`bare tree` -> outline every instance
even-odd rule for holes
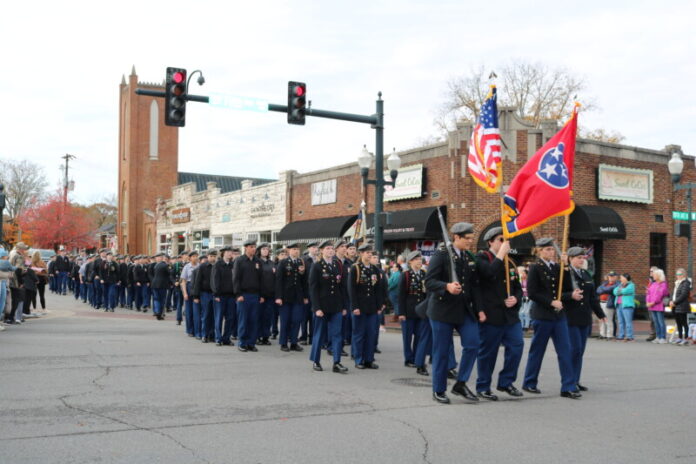
[[[541,121],[547,119],[563,119],[568,116],[575,99],[581,99],[583,112],[597,108],[592,98],[583,94],[587,86],[586,81],[581,77],[574,75],[565,67],[551,69],[540,63],[532,63],[521,61],[514,61],[499,70],[500,78],[498,82],[498,106],[514,106],[518,116],[538,128]],[[472,69],[468,74],[448,80],[444,101],[437,113],[435,123],[440,129],[451,130],[459,119],[474,121],[478,115],[480,106],[488,92],[490,83],[484,65]]]
[[[43,168],[38,164],[25,160],[18,161],[14,160],[0,160],[0,183],[4,183],[6,195],[6,211],[11,221],[14,221],[33,201],[41,199],[45,196],[45,190],[48,184]]]
[[[618,144],[622,142],[626,138],[620,132],[616,131],[611,131],[600,128],[592,130],[585,128],[579,128],[578,132],[578,136],[582,138],[604,142],[614,143]]]

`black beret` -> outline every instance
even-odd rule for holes
[[[225,246],[219,250],[220,252],[220,254],[224,254],[224,252],[228,251],[232,251],[232,247],[230,246]]]
[[[243,246],[255,246],[257,243],[258,242],[254,239],[248,239],[243,242]]]
[[[416,250],[411,252],[407,255],[407,261],[409,262],[415,259],[422,257],[422,253],[420,251]]]
[[[334,243],[334,247],[337,248],[341,246],[347,245],[346,241],[344,240],[338,240]]]
[[[460,236],[474,233],[474,226],[470,223],[464,222],[460,222],[453,225],[449,231],[453,234],[460,235]]]
[[[325,240],[319,244],[319,248],[322,249],[328,246],[334,246],[334,241],[332,240]]]
[[[217,256],[218,252],[216,249],[209,249],[207,253],[209,257],[210,256]]]
[[[484,241],[489,242],[487,241],[493,240],[496,236],[504,234],[503,233],[502,227],[493,227],[489,231],[488,230],[484,236]]]
[[[293,242],[288,244],[284,247],[288,249],[299,248],[299,244],[297,242]]]
[[[307,245],[307,248],[313,247],[317,247],[319,244],[318,242],[314,241],[313,242],[309,242]]]
[[[113,257],[113,252],[109,251],[106,251],[106,255],[109,256],[107,255],[112,255]]]
[[[163,257],[166,255],[162,252],[158,253],[153,256],[154,258],[159,257]]]
[[[265,247],[270,249],[270,244],[267,242],[263,242],[259,244],[257,248],[263,248]]]
[[[373,251],[373,248],[371,244],[366,244],[368,243],[364,244],[359,247],[358,246],[358,251],[362,252],[366,252]]]
[[[199,252],[195,250],[194,250],[188,253],[189,258],[190,257],[194,256],[199,254]]]
[[[536,240],[536,244],[535,242],[536,247],[542,247],[553,246],[553,242],[554,244],[553,238],[548,237],[544,237]]]
[[[240,249],[237,247],[232,247],[232,251],[235,253],[240,253]]]

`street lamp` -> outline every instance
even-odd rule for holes
[[[667,151],[672,153],[671,157],[668,163],[668,170],[671,175],[671,179],[674,186],[674,191],[684,190],[688,191],[686,195],[688,212],[687,220],[688,228],[687,242],[688,246],[688,277],[693,278],[693,261],[692,224],[692,190],[696,187],[696,183],[690,183],[680,184],[684,163],[681,157],[683,153],[680,146],[676,145],[670,145],[666,147]]]
[[[384,179],[383,171],[384,159],[380,143],[377,143],[377,156],[373,156],[364,146],[358,158],[358,163],[365,188],[369,184],[375,185],[375,201],[373,225],[375,230],[374,234],[375,250],[381,258],[383,247],[383,233],[381,221],[381,217],[383,212],[383,203],[384,187],[389,186],[394,187],[398,172],[401,165],[401,160],[395,150],[389,157],[387,161],[387,166],[390,172],[390,182]],[[368,174],[373,158],[375,162],[375,179],[368,179]]]

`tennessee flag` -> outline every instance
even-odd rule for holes
[[[504,203],[502,216],[503,232],[506,237],[512,237],[525,233],[553,217],[570,214],[574,208],[574,203],[571,199],[577,125],[577,115],[578,105],[576,105],[570,119],[558,133],[553,137],[518,171],[504,197]]]

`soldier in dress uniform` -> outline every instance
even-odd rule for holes
[[[183,295],[183,288],[181,284],[181,274],[189,259],[187,252],[182,252],[178,257],[175,263],[171,267],[171,277],[173,281],[174,288],[173,293],[173,302],[176,314],[177,325],[181,325],[183,318],[183,308],[184,304]]]
[[[289,253],[289,257],[280,261],[277,266],[276,273],[275,303],[279,306],[280,328],[279,343],[282,351],[303,351],[302,347],[298,345],[298,336],[304,313],[304,308],[308,301],[307,273],[304,262],[299,258],[299,243],[291,243],[286,246]],[[288,349],[288,341],[291,343]]]
[[[189,298],[193,299],[192,308],[192,313],[194,332],[194,337],[198,340],[203,341],[204,335],[202,329],[202,319],[201,315],[202,313],[200,296],[200,289],[195,286],[195,285],[199,271],[202,267],[208,263],[208,259],[207,254],[204,252],[200,254],[197,266],[191,270],[191,290],[189,293]]]
[[[102,272],[103,264],[106,260],[107,249],[105,248],[99,251],[99,255],[95,259],[93,268],[94,272],[93,286],[94,288],[94,306],[96,310],[106,306],[105,297],[102,280]]]
[[[200,314],[201,328],[200,333],[202,343],[207,343],[213,340],[214,336],[214,315],[212,285],[212,270],[217,258],[217,251],[213,249],[207,251],[207,259],[205,263],[201,263],[197,270],[193,286],[193,293],[195,296],[194,303],[200,303]]]
[[[193,272],[198,265],[198,252],[194,250],[188,253],[188,261],[182,270],[180,278],[180,284],[184,305],[185,329],[188,337],[196,337],[199,330],[196,330],[197,325],[194,318],[192,289],[193,279]]]
[[[381,301],[379,293],[380,285],[380,273],[371,263],[373,252],[372,246],[367,243],[359,247],[360,259],[351,267],[348,278],[348,289],[350,297],[352,317],[352,351],[355,361],[355,367],[359,369],[371,368],[376,370],[378,366],[374,361],[374,353],[376,345],[376,335],[379,328],[378,323],[378,312],[381,311],[380,307]]]
[[[577,388],[570,353],[570,346],[567,319],[562,299],[567,299],[569,295],[558,298],[558,282],[560,274],[560,266],[554,262],[555,252],[552,238],[540,238],[536,243],[538,260],[530,266],[527,283],[528,296],[532,302],[531,311],[532,325],[534,332],[529,350],[523,386],[523,390],[535,394],[542,393],[538,388],[538,376],[549,339],[553,339],[561,376],[561,396],[577,400],[581,395],[575,392]]]
[[[342,270],[335,258],[334,245],[332,241],[327,240],[318,245],[321,252],[321,258],[313,265],[309,275],[309,290],[314,316],[314,332],[312,338],[313,342],[310,357],[315,371],[323,371],[320,361],[322,346],[327,343],[331,348],[333,356],[333,372],[340,373],[346,373],[348,369],[341,364],[342,341],[342,319],[347,310],[344,304],[344,283],[342,279]]]
[[[106,254],[106,261],[103,261],[101,265],[100,274],[101,283],[103,287],[105,306],[105,312],[114,312],[118,290],[117,286],[120,277],[118,264],[114,261],[112,252],[108,251]]]
[[[426,299],[425,282],[425,272],[422,268],[422,256],[420,251],[412,251],[407,257],[408,269],[402,272],[398,286],[398,294],[397,315],[401,324],[404,359],[404,365],[407,367],[416,367],[415,358],[419,341],[420,325],[428,323],[416,314],[415,306]]]
[[[351,256],[355,257],[355,244],[346,242],[342,240],[335,244],[336,258],[339,261],[342,271],[343,278],[346,285],[346,290],[344,293],[345,305],[346,309],[350,307],[350,299],[347,290],[347,283],[348,273],[355,260],[349,257]],[[343,318],[342,328],[343,340],[343,345],[346,346],[351,345],[352,333],[352,316],[350,310]]]
[[[311,302],[309,298],[304,307],[303,320],[300,327],[300,344],[305,345],[311,344],[312,340],[313,326],[313,316]],[[312,266],[319,258],[318,242],[311,242],[307,244],[307,248],[302,258],[306,271],[306,275],[308,276]]]
[[[275,279],[276,267],[271,258],[271,248],[269,243],[264,242],[260,244],[257,250],[257,256],[262,264],[262,276],[261,296],[265,302],[260,303],[257,320],[257,343],[260,345],[266,345],[270,346],[271,326],[273,321],[274,309],[277,307],[274,296],[275,292]]]
[[[214,323],[215,341],[217,346],[229,345],[234,346],[234,344],[231,340],[233,320],[236,322],[237,316],[235,296],[233,281],[233,270],[232,251],[231,247],[225,247],[220,250],[221,255],[221,259],[217,260],[212,268],[211,287],[214,298]]]
[[[166,300],[171,281],[169,266],[164,259],[164,253],[159,253],[155,255],[155,262],[151,274],[151,287],[153,295],[153,315],[159,320],[163,320],[165,316],[164,312],[166,307]]]
[[[508,256],[510,249],[510,242],[504,239],[501,227],[494,227],[485,234],[484,240],[490,248],[477,254],[477,268],[480,278],[483,309],[486,315],[486,321],[480,324],[480,344],[477,361],[478,375],[476,387],[478,396],[493,401],[499,399],[491,390],[491,381],[500,345],[505,346],[504,365],[498,376],[497,390],[507,393],[511,396],[518,397],[523,395],[513,384],[516,378],[524,347],[523,335],[519,315],[519,309],[522,298],[522,289],[515,265]],[[508,273],[506,276],[505,260],[508,260]],[[509,282],[510,293],[508,294],[506,281]]]
[[[572,247],[568,249],[567,254],[570,266],[565,272],[563,285],[565,290],[564,295],[571,295],[562,299],[567,318],[570,344],[571,356],[576,392],[587,391],[587,387],[580,384],[580,379],[583,362],[583,358],[587,340],[591,332],[592,326],[592,312],[603,322],[606,323],[606,316],[600,305],[592,277],[584,268],[586,256],[585,250],[580,247]]]
[[[255,256],[257,245],[255,240],[248,240],[243,243],[244,253],[234,261],[233,277],[235,294],[237,298],[238,326],[238,349],[243,352],[251,351],[256,352],[257,323],[259,307],[265,301],[261,295],[263,273],[261,260]]]
[[[485,322],[485,315],[481,310],[481,301],[478,275],[475,257],[470,251],[474,241],[474,231],[472,223],[461,222],[452,226],[452,254],[457,280],[453,282],[449,254],[447,250],[438,250],[431,259],[426,276],[426,290],[433,293],[428,302],[427,312],[432,328],[432,374],[433,397],[436,401],[445,404],[451,402],[446,394],[449,354],[453,345],[453,329],[459,333],[462,352],[457,380],[451,391],[474,403],[479,399],[466,385],[474,365],[479,347],[479,331],[478,322]]]
[[[127,295],[126,291],[128,287],[129,278],[128,277],[128,266],[126,263],[126,257],[121,255],[120,254],[117,258],[119,269],[118,300],[119,308],[126,308],[127,300]]]

